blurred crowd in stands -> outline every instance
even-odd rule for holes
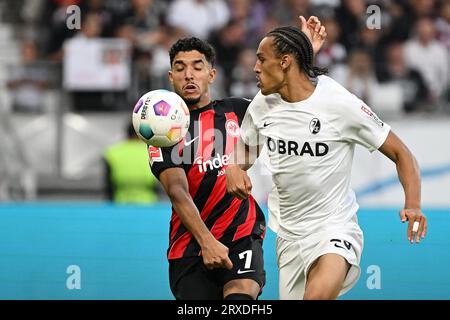
[[[64,42],[75,37],[90,39],[101,38],[124,38],[130,45],[131,82],[127,90],[77,91],[69,92],[72,111],[127,111],[144,92],[160,88],[171,88],[166,74],[170,67],[168,49],[178,38],[190,35],[209,40],[217,52],[218,77],[213,87],[213,98],[219,98],[231,95],[252,98],[258,90],[253,71],[256,47],[263,36],[277,25],[298,25],[298,16],[318,16],[326,27],[328,36],[325,46],[316,58],[316,65],[329,68],[330,75],[356,95],[372,104],[374,108],[400,108],[401,112],[431,112],[448,108],[450,75],[450,0],[256,0],[13,0],[5,0],[17,8],[18,18],[11,22],[18,28],[21,45],[22,63],[11,69],[7,84],[14,101],[14,111],[41,111],[43,101],[42,94],[51,85],[48,65],[61,72],[64,59]],[[68,29],[67,24],[67,8],[76,4],[81,10],[81,29]],[[380,22],[374,28],[369,19]],[[376,5],[374,12],[367,9],[372,5]]]

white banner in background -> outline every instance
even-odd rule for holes
[[[450,207],[450,118],[443,118],[424,120],[407,118],[401,121],[385,121],[391,125],[392,129],[404,142],[415,156],[420,166],[422,182],[422,207]],[[379,152],[370,153],[363,148],[358,146],[355,151],[352,172],[352,188],[356,191],[358,203],[364,206],[393,206],[402,208],[404,204],[404,194],[402,186],[398,179],[395,164]]]
[[[90,91],[94,90],[117,91],[124,90],[129,87],[131,74],[130,69],[130,47],[128,41],[121,39],[110,39],[75,37],[65,42],[64,47],[63,72],[63,85],[65,89],[76,91]]]

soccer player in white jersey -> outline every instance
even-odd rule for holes
[[[387,124],[380,120],[369,106],[332,79],[324,75],[324,70],[313,67],[313,53],[311,44],[305,34],[295,27],[280,27],[269,32],[259,45],[257,52],[257,61],[254,69],[260,90],[248,108],[241,127],[241,141],[237,146],[227,171],[227,191],[240,198],[246,198],[251,191],[251,182],[245,171],[251,166],[265,142],[268,153],[268,165],[275,187],[269,198],[269,226],[277,232],[277,256],[279,271],[279,290],[281,299],[334,299],[346,292],[357,282],[360,274],[359,264],[363,247],[363,234],[357,221],[358,204],[350,187],[351,169],[355,145],[359,144],[373,151],[377,149],[394,162],[405,194],[404,209],[400,211],[401,222],[408,221],[407,238],[412,243],[425,236],[427,229],[426,218],[421,210],[420,177],[418,165],[413,155]],[[252,157],[254,149],[257,155]]]

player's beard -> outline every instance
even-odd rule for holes
[[[197,97],[199,98],[183,98],[183,99],[188,107],[194,106],[195,105],[199,103],[200,101],[201,96]]]

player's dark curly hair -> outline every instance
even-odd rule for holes
[[[206,60],[214,67],[216,56],[214,48],[207,42],[195,37],[190,37],[188,38],[184,38],[180,39],[171,47],[169,53],[171,66],[173,62],[176,55],[180,52],[186,52],[196,50],[201,53],[205,55]]]
[[[313,78],[328,72],[327,68],[321,68],[313,66],[313,50],[311,42],[305,34],[298,28],[291,26],[285,26],[281,27],[278,27],[267,33],[266,37],[274,37],[274,45],[278,56],[285,54],[292,54],[294,55],[301,70],[302,70],[309,76]]]

